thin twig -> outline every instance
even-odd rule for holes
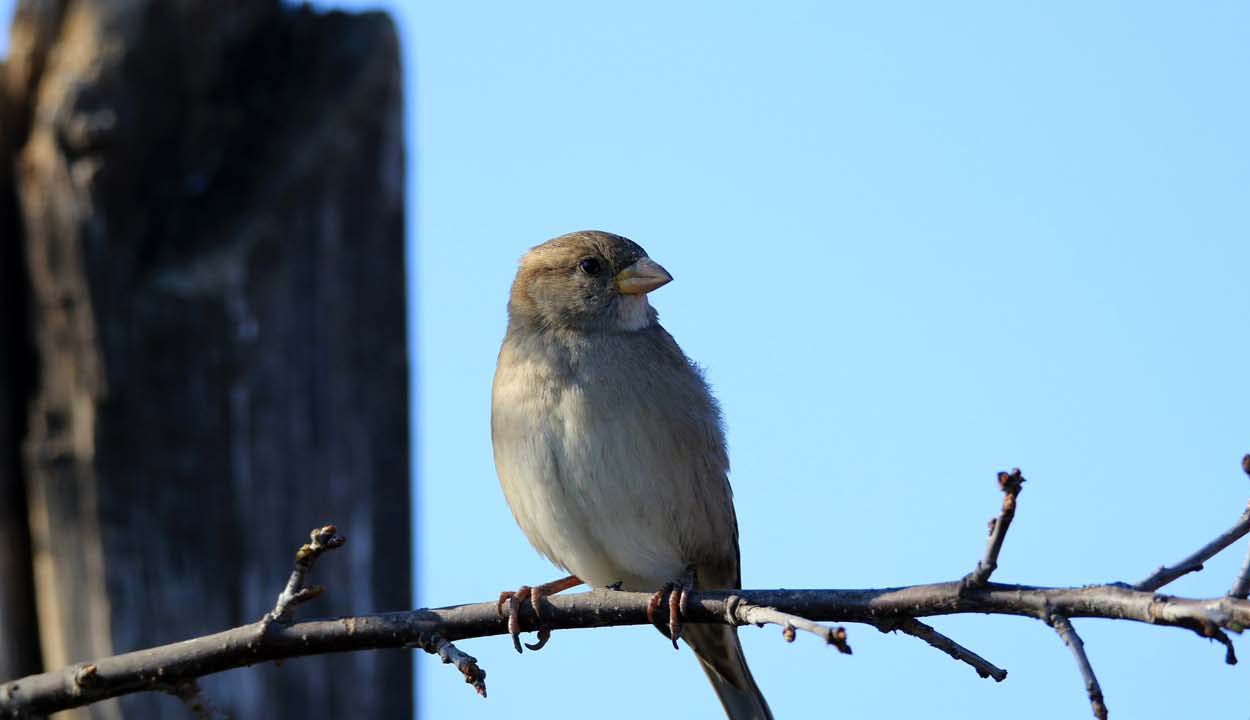
[[[227,717],[224,713],[217,709],[203,694],[199,684],[194,677],[168,688],[170,693],[179,698],[192,714],[199,720],[212,720],[219,717]]]
[[[1209,637],[1219,642],[1224,646],[1226,651],[1225,660],[1226,664],[1235,666],[1238,662],[1233,644],[1230,637],[1218,627],[1214,626],[1209,626]]]
[[[731,595],[727,600],[725,606],[725,617],[728,624],[739,625],[753,624],[761,627],[767,623],[782,627],[784,639],[788,642],[794,642],[796,629],[818,636],[828,644],[833,645],[843,654],[853,654],[847,640],[845,627],[830,627],[801,616],[781,611],[773,607],[766,607],[750,603],[735,595]]]
[[[970,588],[978,587],[987,583],[991,575],[997,567],[998,557],[1011,522],[1014,517],[1016,506],[1016,500],[1021,490],[1024,480],[1018,467],[1009,472],[999,472],[997,477],[1000,488],[1004,494],[1000,514],[994,519],[990,521],[988,541],[984,555],[972,572],[964,578],[965,585]]]
[[[485,682],[486,672],[478,666],[476,658],[461,651],[450,642],[436,633],[431,636],[427,642],[416,644],[428,653],[438,655],[444,664],[451,664],[459,670],[465,677],[465,682],[471,685],[482,698],[487,698],[487,692]]]
[[[1250,549],[1249,547],[1241,569],[1229,593],[1230,597],[1242,599],[1246,599],[1250,593]]]
[[[1108,714],[1101,689],[1085,651],[1083,642],[1071,624],[1068,618],[1062,615],[1052,614],[1047,618],[1047,622],[1053,627],[1065,643],[1072,651],[1084,681],[1094,716],[1100,720],[1107,720]]]
[[[290,623],[294,607],[321,594],[326,589],[322,586],[305,587],[304,583],[307,573],[318,558],[325,552],[339,547],[344,544],[345,538],[337,534],[337,527],[331,524],[313,530],[310,534],[310,542],[300,547],[296,553],[294,567],[285,587],[279,595],[274,608],[266,617],[270,621],[281,623]]]
[[[1229,593],[1230,597],[1245,599],[1250,593],[1250,548],[1248,548],[1242,567]],[[1243,457],[1241,465],[1244,473],[1250,477],[1250,454],[1247,454]],[[1249,506],[1246,513],[1250,513],[1250,508]]]
[[[896,620],[884,621],[876,625],[881,632],[899,631],[918,638],[956,659],[969,665],[983,678],[993,678],[997,683],[1007,678],[1007,671],[997,666],[943,634],[927,624],[910,617],[904,617]]]
[[[1205,562],[1250,532],[1250,506],[1249,504],[1234,526],[1174,566],[1161,566],[1153,574],[1134,585],[1134,589],[1150,592],[1157,590],[1186,574],[1202,570]],[[1250,564],[1250,556],[1246,560]],[[1243,595],[1234,597],[1246,597]]]

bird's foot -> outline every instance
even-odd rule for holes
[[[679,580],[669,582],[653,595],[648,605],[647,614],[649,621],[653,623],[661,633],[670,638],[674,649],[678,649],[678,640],[681,636],[683,627],[681,618],[686,614],[689,592],[694,589],[695,579],[695,567],[690,565]],[[656,620],[655,612],[667,598],[668,615],[667,630],[663,623]]]
[[[518,654],[523,652],[520,637],[521,629],[519,617],[519,605],[526,600],[530,601],[537,623],[537,643],[525,643],[525,647],[533,651],[541,650],[550,638],[550,630],[542,626],[541,602],[546,596],[557,593],[582,583],[578,576],[571,576],[533,587],[524,585],[517,590],[501,592],[497,604],[497,611],[501,619],[507,617],[508,631]],[[507,612],[503,609],[507,602]]]

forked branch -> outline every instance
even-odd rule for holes
[[[1200,569],[1202,563],[1246,534],[1247,514],[1232,528],[1171,569],[1164,568],[1136,586],[1114,583],[1076,587],[1043,587],[989,582],[1014,513],[1023,477],[1018,470],[998,475],[1004,498],[981,560],[969,576],[943,583],[859,590],[740,590],[690,593],[684,619],[686,623],[774,624],[782,628],[785,639],[793,641],[799,631],[814,634],[849,655],[846,630],[822,622],[863,623],[887,632],[896,630],[914,636],[999,682],[1008,673],[917,618],[968,613],[1026,616],[1045,622],[1073,649],[1096,717],[1105,717],[1106,707],[1083,646],[1069,619],[1097,617],[1184,628],[1225,645],[1227,663],[1237,662],[1227,631],[1238,632],[1250,625],[1250,602],[1245,597],[1250,570],[1243,568],[1228,594],[1206,599],[1172,597],[1154,592],[1175,577]],[[479,694],[485,696],[485,671],[451,642],[464,639],[508,634],[508,619],[499,617],[496,601],[439,608],[292,623],[292,609],[320,592],[305,585],[306,575],[319,555],[343,543],[332,525],[314,530],[311,542],[299,550],[293,573],[273,609],[256,623],[172,644],[100,659],[0,684],[0,717],[13,718],[46,714],[133,692],[187,689],[197,677],[259,662],[323,653],[400,647],[423,648],[457,669]],[[598,589],[578,594],[551,596],[542,601],[542,627],[547,630],[650,624],[646,613],[653,594]],[[524,630],[539,629],[531,604],[519,604],[517,620]],[[1250,474],[1250,455],[1243,463]]]

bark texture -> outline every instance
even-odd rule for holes
[[[0,456],[0,493],[25,491],[39,635],[46,668],[254,622],[270,607],[296,538],[310,526],[334,520],[354,530],[349,552],[317,580],[341,589],[323,600],[319,612],[349,614],[410,606],[408,450],[403,258],[403,162],[399,51],[394,27],[384,15],[321,14],[250,0],[30,0],[20,3],[4,73],[4,158],[11,217],[3,219],[5,363],[24,367],[7,330],[31,339],[29,382],[0,385],[0,454],[20,436],[24,482],[10,482]],[[399,717],[411,713],[411,659],[400,651],[320,658],[311,662],[236,671],[204,680],[204,693],[217,708],[238,717]],[[176,697],[148,693],[80,710],[92,718],[187,716]],[[245,554],[236,539],[265,537]]]
[[[33,387],[33,354],[29,325],[29,294],[13,174],[8,172],[17,149],[16,140],[25,134],[26,118],[17,110],[27,92],[25,81],[29,71],[13,63],[0,63],[0,154],[0,678],[20,677],[41,666],[35,615],[29,530],[26,515],[26,497],[21,459],[21,441],[25,434],[27,404]],[[14,50],[20,50],[34,38],[14,36]]]

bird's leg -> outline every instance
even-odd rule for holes
[[[550,636],[550,631],[541,625],[541,601],[544,597],[573,587],[583,582],[577,576],[571,575],[564,578],[533,587],[523,585],[518,590],[501,592],[497,604],[497,611],[501,619],[505,617],[504,604],[507,603],[508,630],[512,638],[515,649],[518,653],[522,652],[520,637],[519,604],[528,599],[532,605],[538,624],[538,641],[533,644],[526,643],[524,646],[536,652],[545,645]]]
[[[688,601],[688,593],[694,589],[696,574],[696,567],[692,564],[687,566],[681,578],[667,583],[653,595],[649,602],[647,612],[649,621],[656,625],[659,631],[671,639],[674,649],[678,649],[677,641],[681,637],[682,629],[682,617],[686,612]],[[667,595],[668,613],[667,631],[662,623],[656,621],[655,612],[665,598]]]

